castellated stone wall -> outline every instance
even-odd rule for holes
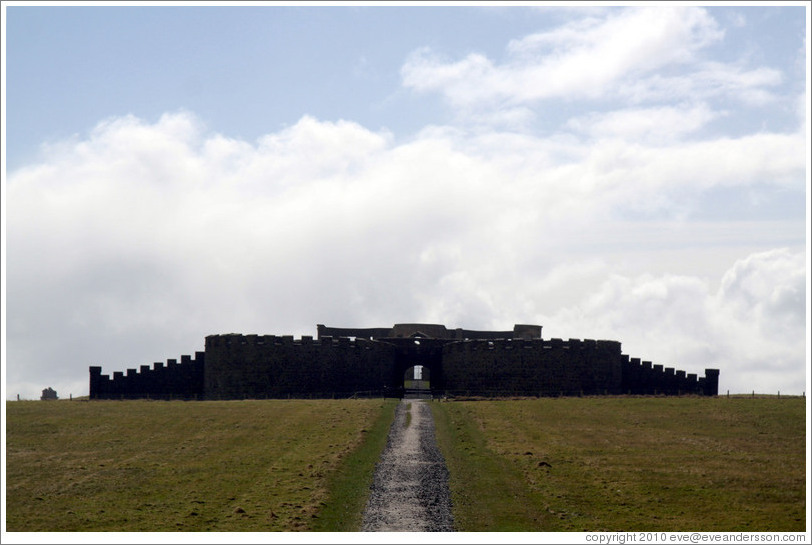
[[[397,395],[404,387],[404,371],[415,365],[423,365],[431,377],[431,386],[436,394],[498,396],[513,395],[536,396],[583,395],[718,395],[718,369],[706,369],[704,377],[627,356],[621,353],[621,345],[618,341],[537,338],[535,328],[528,333],[513,331],[513,338],[488,338],[459,340],[458,330],[447,338],[392,337],[375,340],[364,338],[371,330],[350,330],[364,335],[334,337],[323,335],[328,330],[320,328],[318,340],[306,335],[297,340],[290,336],[227,334],[206,336],[204,352],[161,363],[106,375],[101,374],[101,367],[90,367],[90,398],[98,399],[156,398],[219,399],[309,397],[346,397],[356,395]]]
[[[480,340],[449,343],[443,349],[443,372],[449,389],[458,394],[483,395],[534,395],[538,396],[622,394],[622,361],[619,342],[569,339],[531,340],[500,339],[492,341]]]
[[[501,339],[454,342],[443,346],[442,369],[447,391],[453,394],[490,396],[511,395],[543,396],[602,395],[717,395],[719,370],[705,369],[705,377],[657,365],[621,353],[621,342],[603,340],[555,339],[541,340]]]
[[[718,394],[718,387],[719,369],[705,369],[705,377],[699,377],[695,374],[688,374],[684,371],[661,365],[654,365],[649,361],[642,361],[638,358],[633,358],[623,355],[622,360],[623,379],[620,393],[646,395],[656,395],[660,394],[669,395],[692,394],[714,396]]]
[[[196,352],[194,358],[188,355],[182,355],[180,363],[175,359],[169,359],[166,363],[160,362],[154,363],[152,368],[148,365],[142,365],[137,369],[127,369],[126,373],[114,371],[113,376],[101,374],[102,368],[98,366],[90,366],[90,381],[89,398],[94,399],[130,399],[141,398],[164,399],[199,399],[203,397],[203,384],[205,360],[205,352]]]
[[[204,375],[204,390],[206,399],[219,399],[311,396],[315,397],[348,396],[358,392],[381,391],[393,381],[394,347],[388,344],[359,339],[323,337],[317,340],[307,335],[297,341],[291,336],[229,334],[208,336],[206,340],[207,363]]]

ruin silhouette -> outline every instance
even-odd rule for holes
[[[41,400],[57,400],[58,398],[57,392],[53,388],[49,387],[42,390]]]
[[[340,328],[317,325],[317,339],[310,336],[221,334],[205,337],[205,351],[153,364],[103,376],[101,366],[90,366],[90,399],[226,399],[318,397],[401,396],[405,393],[404,380],[407,370],[420,365],[434,395],[503,396],[644,395],[718,395],[719,369],[706,369],[703,377],[621,354],[621,342],[608,340],[542,339],[540,325],[515,325],[512,331],[481,331],[446,328],[443,324],[397,324],[390,328]]]

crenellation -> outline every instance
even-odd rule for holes
[[[596,343],[596,348],[599,350],[614,354],[621,355],[621,343],[617,341],[607,340],[597,340]]]
[[[290,335],[225,334],[206,336],[204,350],[175,359],[140,366],[139,371],[114,372],[112,380],[97,366],[90,366],[91,398],[226,399],[238,398],[351,396],[360,391],[402,391],[404,370],[416,364],[423,365],[431,378],[432,390],[450,393],[466,392],[478,395],[518,395],[693,394],[716,395],[718,388],[718,370],[706,369],[706,378],[623,354],[619,341],[586,339],[540,339],[540,326],[523,326],[524,332],[482,332],[447,328],[437,325],[406,324],[392,329],[398,334],[387,338],[385,328],[343,330],[319,326],[319,337],[304,335],[297,339]],[[352,335],[327,335],[349,331]]]
[[[718,395],[718,385],[719,369],[707,369],[706,367],[705,372],[704,395]]]

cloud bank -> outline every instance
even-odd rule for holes
[[[54,380],[69,381],[94,363],[118,369],[202,349],[203,335],[224,332],[313,333],[315,322],[364,326],[416,320],[470,327],[507,327],[515,322],[538,322],[564,337],[597,337],[634,341],[639,354],[696,370],[703,365],[723,367],[728,378],[736,371],[775,368],[792,372],[775,382],[799,389],[802,384],[803,339],[805,288],[804,253],[797,248],[754,253],[729,263],[715,290],[710,279],[688,275],[638,275],[612,259],[647,243],[646,223],[635,227],[615,219],[626,206],[654,206],[668,214],[668,202],[651,198],[684,189],[681,164],[706,174],[694,192],[712,184],[751,183],[755,172],[781,186],[804,170],[801,154],[784,153],[782,162],[768,140],[799,146],[790,136],[761,135],[762,145],[754,146],[749,138],[711,142],[672,151],[638,149],[627,157],[594,146],[573,162],[554,162],[557,151],[541,140],[525,140],[522,154],[498,152],[499,134],[483,143],[432,130],[407,143],[395,144],[389,134],[372,132],[352,122],[322,122],[305,116],[293,126],[251,144],[209,133],[191,113],[174,113],[151,124],[131,116],[105,121],[85,140],[66,144],[41,164],[14,172],[8,185],[8,346],[10,394],[34,364],[43,373],[55,365]],[[674,237],[663,233],[660,242],[679,251],[694,246],[693,233]],[[759,168],[713,168],[721,156],[728,165],[753,164]]]
[[[401,69],[404,86],[420,92],[439,92],[454,106],[465,111],[466,115],[483,108],[501,109],[515,116],[518,107],[552,99],[608,101],[617,100],[635,103],[686,98],[705,100],[718,97],[751,103],[765,103],[777,98],[771,89],[782,81],[782,72],[768,67],[749,68],[738,63],[724,63],[706,59],[702,51],[724,39],[724,32],[705,9],[693,7],[667,8],[652,7],[617,11],[603,17],[583,17],[548,31],[532,34],[507,44],[505,62],[497,63],[477,52],[457,61],[446,59],[427,48],[416,50]]]
[[[508,43],[504,63],[473,53],[459,60],[443,59],[427,49],[416,50],[402,65],[403,86],[419,93],[439,93],[458,114],[459,123],[427,126],[407,139],[346,120],[327,121],[304,115],[294,124],[250,142],[216,133],[189,111],[170,112],[152,121],[129,115],[103,120],[88,135],[49,146],[39,162],[9,173],[6,189],[7,253],[7,394],[35,397],[48,385],[63,394],[87,394],[87,366],[100,365],[111,372],[203,350],[204,335],[231,332],[313,335],[316,323],[350,327],[388,326],[396,322],[437,322],[453,327],[508,329],[515,323],[542,323],[544,337],[620,339],[627,354],[703,375],[706,366],[722,369],[720,390],[801,393],[806,386],[806,228],[802,218],[761,218],[757,199],[747,205],[748,213],[733,220],[722,213],[734,195],[740,205],[751,196],[805,199],[807,140],[803,114],[788,130],[712,130],[715,123],[730,118],[731,104],[764,104],[775,101],[785,74],[772,68],[714,61],[703,54],[726,35],[705,9],[654,9],[601,12]],[[602,108],[577,107],[543,130],[529,130],[527,123],[563,101],[601,102]]]

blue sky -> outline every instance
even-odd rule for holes
[[[531,32],[543,18],[535,17],[535,25],[526,16],[533,10],[496,8],[468,9],[445,7],[374,7],[272,8],[251,6],[238,9],[232,7],[84,8],[27,8],[9,11],[9,77],[20,83],[9,87],[9,126],[21,134],[20,154],[37,147],[45,138],[63,138],[89,130],[101,119],[126,113],[153,120],[168,111],[189,110],[220,132],[252,141],[272,130],[296,123],[304,113],[325,120],[350,119],[374,130],[384,128],[406,137],[428,124],[449,118],[437,96],[414,97],[400,87],[400,65],[413,50],[427,46],[449,55],[463,55],[472,50],[501,56],[505,44],[520,29]]]
[[[87,394],[87,366],[100,364],[109,373],[202,350],[204,335],[229,332],[313,335],[316,323],[352,327],[386,326],[398,322],[437,322],[452,327],[510,329],[514,323],[542,323],[544,337],[616,339],[629,355],[702,374],[707,366],[721,368],[721,390],[807,392],[808,308],[808,14],[803,4],[761,7],[683,5],[474,7],[470,6],[194,7],[33,7],[9,2],[5,10],[4,205],[6,288],[5,395],[35,397],[47,386],[76,395]]]

